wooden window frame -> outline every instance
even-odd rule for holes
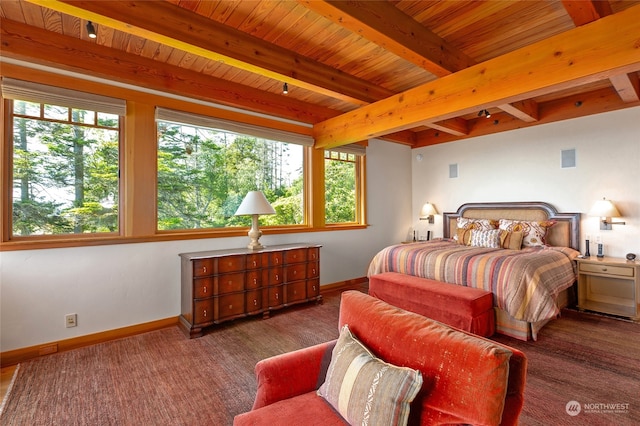
[[[156,222],[157,137],[156,132],[155,107],[175,109],[191,113],[279,128],[304,134],[312,134],[309,127],[267,119],[211,106],[163,96],[99,82],[86,80],[40,70],[11,65],[2,69],[2,76],[20,79],[127,100],[126,115],[120,127],[125,136],[121,138],[120,179],[120,233],[116,235],[108,234],[83,234],[22,237],[18,240],[11,237],[10,223],[12,184],[12,142],[6,125],[0,143],[0,151],[2,155],[2,170],[0,186],[2,193],[0,221],[0,251],[54,248],[161,241],[234,237],[246,235],[247,228],[225,229],[201,229],[167,233],[157,231]],[[361,159],[358,174],[360,181],[359,223],[325,225],[324,205],[324,150],[308,147],[304,149],[305,196],[305,225],[295,225],[260,228],[265,235],[314,232],[333,230],[366,229],[366,156]],[[2,98],[0,113],[7,124],[7,102]]]

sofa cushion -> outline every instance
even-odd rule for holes
[[[324,397],[351,425],[362,424],[407,425],[410,404],[421,388],[423,380],[420,372],[410,368],[394,366],[377,358],[359,341],[351,334],[348,325],[344,325],[334,350],[325,381],[318,390],[318,395]]]
[[[317,395],[316,391],[314,390],[288,399],[282,400],[248,412],[240,414],[235,416],[233,426],[290,426],[294,425],[317,426],[343,426],[348,424],[333,408],[327,401]]]

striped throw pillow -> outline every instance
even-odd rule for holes
[[[348,325],[344,325],[332,353],[332,357],[325,380],[317,392],[331,404],[350,425],[406,425],[411,403],[421,388],[423,380],[420,372],[409,368],[394,366],[377,358],[360,342],[351,334]]]

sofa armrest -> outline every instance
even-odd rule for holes
[[[323,382],[330,362],[333,348],[336,344],[336,340],[328,342],[261,360],[256,364],[255,371],[257,382],[257,392],[253,407],[254,410],[270,404],[318,389]]]

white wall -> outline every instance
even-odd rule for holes
[[[60,249],[10,251],[0,252],[0,335],[0,351],[7,351],[177,316],[180,312],[180,268],[179,253],[246,246],[248,238],[215,239],[114,245]],[[368,221],[371,226],[364,230],[322,232],[263,236],[260,241],[266,245],[283,244],[293,242],[309,242],[321,244],[321,284],[329,284],[365,276],[369,261],[378,250],[403,238],[411,216],[411,191],[410,148],[373,140],[367,150],[368,180]],[[70,313],[78,313],[78,327],[65,329],[64,316]]]
[[[628,109],[455,142],[412,150],[413,217],[417,217],[422,204],[427,201],[434,203],[440,213],[454,211],[462,204],[468,202],[515,201],[547,201],[561,212],[583,212],[581,220],[581,248],[583,252],[585,235],[589,235],[593,245],[598,235],[603,240],[606,256],[622,257],[629,252],[640,254],[640,107]],[[627,225],[614,225],[612,230],[600,231],[598,219],[586,215],[597,200],[603,197],[614,201]],[[561,168],[561,150],[576,149],[576,168]],[[449,164],[458,163],[458,178],[449,179]],[[442,236],[442,215],[431,228]],[[423,161],[415,159],[418,154],[423,154]],[[595,255],[596,249],[592,244],[591,253]]]

